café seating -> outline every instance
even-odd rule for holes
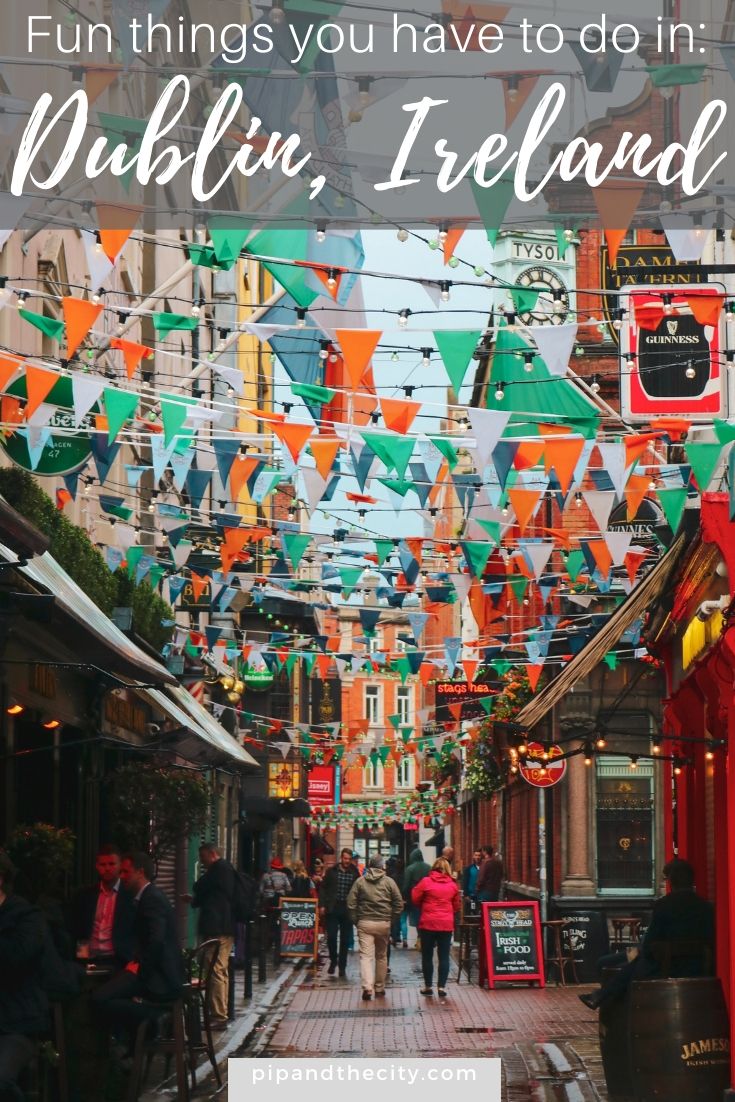
[[[621,951],[625,946],[625,931],[628,930],[628,944],[636,944],[640,939],[641,919],[634,916],[617,916],[611,918],[611,922],[613,934],[612,947]]]
[[[163,1054],[168,1060],[173,1056],[175,1063],[177,1102],[189,1102],[189,1087],[187,1069],[187,1052],[185,1022],[185,996],[175,1001],[161,1005],[161,1015],[157,1022],[163,1032],[152,1040],[146,1039],[150,1020],[143,1020],[137,1028],[133,1056],[133,1064],[130,1076],[128,1091],[128,1102],[138,1102],[148,1072],[155,1054]]]
[[[206,1052],[219,1088],[223,1085],[216,1057],[211,1025],[210,1008],[210,993],[220,942],[216,939],[210,939],[199,944],[192,952],[187,954],[187,974],[188,981],[184,996],[186,1015],[186,1031],[187,1047],[192,1090],[196,1088],[196,1078],[197,1056]],[[234,974],[231,974],[230,982],[234,984]]]
[[[567,986],[566,969],[570,969],[572,979],[575,984],[579,983],[573,952],[570,945],[564,940],[563,935],[564,928],[571,923],[569,919],[544,920],[541,924],[543,931],[550,931],[551,941],[551,951],[545,951],[545,963],[547,974],[549,966],[554,965],[557,969],[559,985]]]
[[[472,952],[477,949],[481,932],[481,916],[474,917],[466,916],[459,922],[459,942],[457,982],[460,983],[463,970],[466,972],[467,980],[471,984]]]

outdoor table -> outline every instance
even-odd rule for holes
[[[80,992],[66,1007],[66,1034],[72,1096],[78,1098],[80,1102],[97,1102],[106,1097],[106,1082],[108,1073],[110,1041],[107,1031],[94,1011],[91,1002],[91,995],[117,971],[113,966],[96,966],[88,964],[82,977]]]

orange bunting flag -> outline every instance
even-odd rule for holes
[[[142,212],[142,208],[138,206],[125,206],[118,204],[111,204],[97,203],[96,207],[99,226],[100,241],[104,252],[113,265],[133,231]]]
[[[123,66],[115,64],[106,65],[84,66],[84,79],[85,91],[89,105],[93,105],[99,97],[117,78],[118,74],[123,71]]]
[[[245,546],[250,541],[250,531],[245,528],[229,528],[225,530],[224,540],[220,548],[223,572],[228,572],[234,559],[242,552]]]
[[[714,326],[718,324],[724,301],[723,295],[689,294],[687,298],[687,302],[696,321],[703,326]]]
[[[462,660],[462,665],[465,675],[466,682],[469,684],[473,682],[475,677],[475,674],[479,665],[479,662],[475,660]]]
[[[658,434],[654,433],[647,433],[627,437],[625,440],[626,468],[632,466],[635,462],[641,458],[651,443],[659,438]]]
[[[662,303],[659,301],[650,301],[643,303],[636,303],[635,308],[635,319],[639,328],[652,331],[657,329],[665,315]]]
[[[27,397],[27,403],[25,409],[25,419],[28,420],[44,401],[60,378],[57,373],[40,368],[26,365],[25,374]]]
[[[302,450],[314,432],[314,425],[292,422],[286,423],[274,423],[272,427],[274,433],[287,448],[293,460],[297,462]]]
[[[128,341],[118,338],[113,338],[109,344],[113,348],[122,351],[125,364],[127,377],[131,380],[142,359],[153,359],[154,355],[154,351],[146,346],[135,342]]]
[[[23,361],[15,357],[4,355],[0,355],[0,391],[4,391],[6,387],[22,365]]]
[[[691,421],[681,418],[661,418],[650,421],[650,426],[653,431],[668,436],[672,442],[676,442],[686,436],[691,426]]]
[[[318,654],[316,658],[316,662],[321,680],[326,680],[332,661],[331,656],[326,654]]]
[[[210,580],[207,576],[200,575],[192,571],[191,574],[191,584],[195,602],[199,601],[203,594],[209,584]]]
[[[443,247],[444,264],[447,265],[453,256],[457,246],[465,231],[464,227],[451,227],[447,229]]]
[[[398,399],[380,398],[380,407],[384,422],[388,429],[403,434],[407,434],[421,407],[421,403],[416,402],[405,399]]]
[[[532,691],[535,692],[537,688],[543,669],[543,664],[537,664],[533,665],[529,664],[525,667],[529,685]]]
[[[454,717],[455,721],[459,723],[461,720],[462,708],[463,706],[461,701],[457,703],[450,703],[448,706],[450,712]]]
[[[645,496],[648,489],[650,478],[646,475],[638,475],[632,474],[628,480],[625,490],[625,495],[627,506],[627,517],[628,521],[634,520],[638,510]]]
[[[327,479],[332,470],[337,452],[343,445],[341,439],[335,436],[320,436],[311,439],[309,447],[315,462],[316,468],[322,478]]]
[[[641,564],[647,556],[648,552],[629,551],[626,555],[624,560],[624,564],[631,584],[635,584],[635,579]]]
[[[423,686],[426,687],[431,679],[436,675],[436,668],[432,662],[422,662],[419,668],[419,677]]]
[[[351,492],[347,492],[345,495],[348,500],[355,503],[373,504],[378,504],[378,500],[368,495],[360,494]]]
[[[583,450],[585,441],[582,437],[566,439],[550,439],[546,441],[544,457],[545,469],[547,474],[554,470],[559,481],[562,493],[566,493],[569,489],[575,469]]]
[[[337,268],[325,269],[316,267],[312,267],[312,271],[314,275],[324,286],[328,294],[336,301],[340,286],[341,279],[343,272]]]
[[[626,182],[607,183],[592,189],[594,199],[605,233],[609,254],[608,264],[613,269],[616,264],[618,250],[624,239],[645,191],[645,184],[630,184]]]
[[[524,533],[536,510],[541,498],[541,491],[515,487],[508,490],[508,496],[514,511],[517,523],[522,534]]]
[[[510,128],[532,93],[539,79],[538,75],[528,76],[516,76],[513,86],[507,78],[503,80],[503,85],[505,108],[505,125],[506,131]]]
[[[379,341],[383,331],[337,329],[336,335],[350,380],[353,389],[358,389]]]
[[[522,470],[535,467],[541,460],[544,453],[545,443],[543,440],[521,440],[512,464],[516,470]]]
[[[56,489],[56,510],[62,511],[67,503],[68,503],[72,500],[72,496],[69,490],[65,488]]]
[[[19,399],[9,395],[3,395],[0,401],[0,420],[4,426],[10,426],[22,423],[24,414],[22,406]],[[10,432],[15,431],[11,429]]]
[[[597,567],[604,578],[608,578],[612,565],[612,558],[608,546],[604,540],[589,540],[588,546],[594,558]]]
[[[66,329],[67,346],[66,351],[66,358],[71,360],[104,309],[103,305],[72,297],[63,297],[61,301]]]
[[[230,489],[230,501],[235,504],[239,501],[240,494],[243,486],[256,467],[259,461],[255,456],[243,456],[237,455],[231,468],[229,477]]]

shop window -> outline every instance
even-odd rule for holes
[[[412,755],[405,755],[396,766],[396,788],[414,788],[414,761]]]
[[[597,873],[598,890],[602,893],[619,894],[647,894],[653,891],[654,867],[653,764],[640,762],[633,769],[627,759],[602,757],[597,761],[596,780],[596,811]]]
[[[399,718],[399,726],[407,726],[411,724],[411,702],[412,688],[409,686],[400,686],[397,688],[396,703],[396,713]]]
[[[377,726],[381,721],[381,687],[376,685],[365,685],[365,716],[370,726]]]

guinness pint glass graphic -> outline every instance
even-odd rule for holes
[[[724,375],[720,336],[722,297],[711,287],[693,286],[674,291],[663,285],[659,288],[632,288],[628,300],[626,321],[621,336],[621,392],[623,413],[633,420],[646,420],[656,416],[683,415],[694,420],[723,415],[724,408]]]

